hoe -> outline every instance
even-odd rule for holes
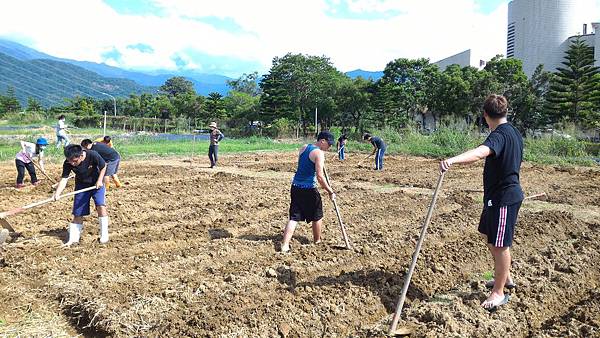
[[[0,213],[0,224],[3,228],[0,232],[0,245],[7,239],[9,231],[15,233],[15,229],[12,226],[6,219],[6,217],[18,214],[23,212],[29,209],[36,207],[55,201],[53,197],[48,198],[22,207],[17,208],[4,212]],[[97,188],[94,186],[86,188],[61,195],[61,197],[66,197],[74,195],[79,193],[89,191]]]

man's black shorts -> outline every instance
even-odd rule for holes
[[[322,219],[323,215],[321,195],[316,188],[300,188],[292,185],[290,193],[291,195],[291,201],[289,211],[289,219],[298,222],[305,221],[308,223]]]
[[[522,202],[519,202],[514,204],[506,206],[485,206],[482,212],[478,229],[479,232],[487,236],[487,242],[496,247],[508,247],[512,246],[515,225],[517,220],[518,213]]]

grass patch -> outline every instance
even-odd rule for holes
[[[486,281],[490,280],[494,278],[494,272],[492,271],[487,271],[482,274],[481,278]]]
[[[172,156],[177,155],[188,156],[193,153],[195,157],[207,155],[209,142],[206,140],[176,140],[176,141],[160,139],[156,139],[149,136],[139,136],[137,137],[125,138],[116,142],[116,148],[124,159],[137,157],[154,156]],[[253,137],[248,138],[236,139],[227,138],[220,143],[219,148],[219,154],[237,153],[259,151],[290,151],[298,149],[301,143],[293,143],[281,142],[267,138]],[[19,139],[15,139],[0,140],[0,160],[9,160],[13,159],[18,151],[20,151]],[[51,145],[45,150],[45,155],[54,158],[62,158],[62,148],[56,149],[51,139]],[[35,142],[36,136],[32,135],[20,139],[31,142]],[[92,130],[91,135],[98,135],[97,130]]]
[[[429,135],[423,135],[410,129],[399,132],[389,129],[373,132],[374,135],[383,137],[388,146],[386,153],[439,158],[450,157],[477,146],[483,142],[485,135],[447,128],[442,128]],[[595,148],[584,142],[573,139],[553,138],[525,139],[524,157],[526,161],[545,164],[591,166],[596,164],[593,158],[598,156]],[[122,131],[110,130],[106,133],[115,137],[116,147],[124,158],[151,156],[203,155],[208,152],[208,140],[199,140],[195,142],[190,139],[178,140],[170,140],[158,139],[150,135],[141,136],[121,135]],[[250,137],[237,139],[227,138],[220,143],[219,150],[220,154],[260,151],[295,151],[305,141],[299,140],[285,142],[262,137]],[[33,141],[42,134],[48,137],[50,142],[54,143],[54,131],[52,127],[45,126],[35,129],[21,128],[0,130],[0,160],[11,160],[19,150],[19,140]],[[95,128],[71,129],[72,142],[79,142],[82,137],[96,138],[102,135],[102,129]],[[370,143],[348,140],[348,148],[350,152],[370,152],[374,149]],[[47,155],[62,157],[62,150],[56,150],[52,144],[47,150]]]

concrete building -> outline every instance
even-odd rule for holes
[[[595,7],[588,0],[512,0],[508,6],[507,56],[523,60],[523,70],[530,77],[538,65],[543,64],[545,70],[554,71],[561,65],[572,38],[579,36],[589,45],[595,48],[596,63],[600,64],[599,52],[600,48],[598,23],[589,24],[588,18],[596,13],[589,13],[590,9]],[[590,31],[594,28],[595,32]]]
[[[459,65],[461,67],[471,66],[476,68],[481,69],[485,67],[486,61],[483,60],[475,55],[471,49],[469,49],[464,51],[435,62],[434,62],[442,71],[450,65],[455,64]]]

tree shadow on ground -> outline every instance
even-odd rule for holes
[[[366,269],[349,272],[344,272],[337,276],[325,276],[317,277],[314,282],[306,283],[298,283],[297,287],[303,286],[318,287],[337,285],[346,285],[347,287],[356,286],[366,289],[375,294],[379,297],[387,312],[392,314],[395,310],[396,304],[399,298],[404,281],[405,272],[393,272],[382,270]],[[430,298],[424,291],[411,284],[409,288],[406,296],[409,303],[417,299],[422,300]]]

